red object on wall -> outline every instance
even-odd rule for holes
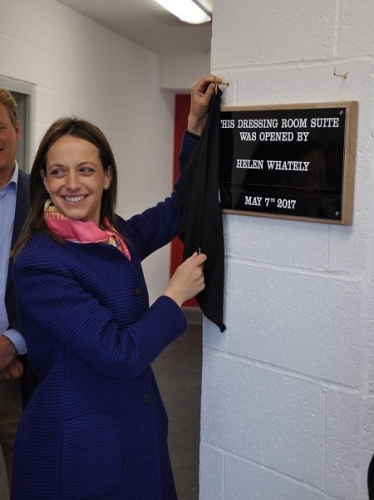
[[[174,140],[173,169],[173,182],[177,179],[179,172],[178,157],[180,149],[183,133],[187,126],[187,122],[190,105],[190,94],[177,94],[175,97],[175,117]],[[173,239],[171,246],[170,277],[176,269],[183,261],[183,244],[178,237]],[[188,307],[199,307],[195,299],[190,299],[183,304]]]

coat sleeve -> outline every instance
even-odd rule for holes
[[[29,247],[23,251],[16,261],[13,272],[22,320],[28,335],[34,336],[33,341],[37,343],[39,338],[50,337],[52,347],[56,343],[73,352],[95,370],[107,376],[124,379],[132,379],[142,373],[167,346],[184,332],[187,326],[184,314],[174,301],[163,295],[136,321],[125,328],[120,328],[116,322],[110,309],[96,299],[93,294],[96,283],[93,277],[89,292],[84,288],[66,265],[62,263],[58,252],[43,250],[39,244],[35,249]],[[113,295],[115,301],[115,289]]]

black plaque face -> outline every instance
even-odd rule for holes
[[[234,211],[251,212],[255,215],[266,214],[336,221],[342,221],[344,168],[346,137],[346,120],[347,108],[343,106],[336,107],[295,109],[256,109],[224,110],[221,113],[220,176],[220,198],[222,208]]]

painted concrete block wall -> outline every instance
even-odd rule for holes
[[[0,76],[28,82],[35,86],[35,109],[32,158],[41,138],[49,125],[57,118],[67,115],[77,115],[92,121],[100,127],[107,136],[113,148],[119,171],[119,197],[118,212],[123,216],[127,217],[152,205],[169,194],[172,186],[174,96],[172,92],[159,89],[159,65],[158,56],[115,34],[53,0],[0,0]],[[169,248],[165,248],[145,261],[144,266],[152,301],[162,292],[169,275]]]
[[[222,334],[208,320],[204,320],[204,342],[201,433],[200,500],[326,500],[367,500],[366,485],[367,466],[374,451],[374,196],[373,162],[374,102],[373,72],[374,68],[374,4],[369,0],[268,0],[262,3],[243,0],[215,0],[214,7],[211,65],[213,72],[231,83],[223,95],[223,103],[232,106],[353,100],[359,101],[359,113],[354,196],[354,220],[352,226],[345,226],[224,214],[225,248],[225,322],[228,329]],[[339,75],[348,72],[347,79],[334,75],[334,68]]]

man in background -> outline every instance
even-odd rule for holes
[[[11,485],[12,459],[14,438],[22,411],[22,408],[30,394],[32,382],[30,373],[27,367],[26,350],[26,344],[22,334],[22,328],[18,317],[15,294],[12,281],[10,251],[17,239],[28,213],[29,199],[29,176],[20,169],[16,161],[17,144],[20,137],[20,123],[18,117],[18,106],[10,92],[5,89],[0,88],[0,444],[6,468],[6,475],[8,479],[9,491]]]

